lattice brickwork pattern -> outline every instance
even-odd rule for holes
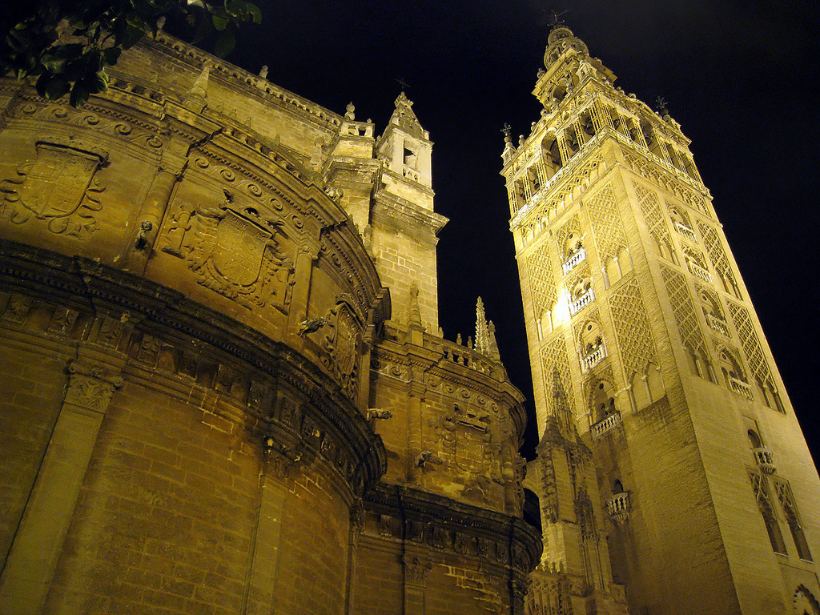
[[[684,345],[692,351],[706,358],[706,348],[704,338],[697,319],[695,309],[683,274],[661,265],[661,272],[673,310],[677,325]]]
[[[635,184],[636,192],[638,196],[639,204],[649,230],[659,247],[665,244],[671,248],[672,244],[667,225],[662,214],[658,198],[655,192],[644,188],[638,184]]]
[[[747,309],[742,306],[729,302],[729,311],[741,341],[742,346],[752,373],[757,379],[775,389],[774,380],[760,342],[755,332],[750,314]]]
[[[594,233],[600,261],[604,262],[613,257],[617,257],[619,251],[627,245],[622,223],[619,213],[613,188],[608,184],[596,194],[593,198],[586,202],[587,209]]]
[[[541,241],[534,251],[526,260],[526,265],[535,318],[540,318],[546,311],[551,309],[556,300],[556,289],[549,254],[549,245],[547,241]]]
[[[649,324],[637,281],[633,278],[620,285],[612,294],[609,302],[622,359],[627,375],[637,372],[642,374],[650,362],[657,363],[654,343],[649,328]]]
[[[541,351],[542,374],[544,385],[544,389],[547,393],[548,412],[554,411],[551,405],[555,393],[553,385],[553,372],[557,369],[569,409],[575,414],[574,395],[568,361],[565,340],[559,334]]]
[[[723,249],[718,232],[711,226],[700,222],[698,225],[702,238],[703,237],[707,252],[716,270],[725,277],[733,279],[732,271],[727,257]]]

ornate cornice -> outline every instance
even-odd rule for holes
[[[461,555],[474,556],[525,574],[532,570],[539,562],[543,547],[539,531],[520,518],[458,502],[442,496],[407,487],[379,483],[365,495],[364,502],[366,511],[377,518],[378,534],[428,546],[435,550],[456,552]]]
[[[336,467],[355,493],[361,494],[386,471],[386,454],[381,439],[339,386],[315,364],[283,343],[271,339],[251,328],[187,298],[182,294],[145,279],[82,257],[67,257],[48,251],[0,239],[0,288],[13,293],[12,297],[31,297],[50,305],[57,304],[57,310],[91,313],[100,323],[89,328],[83,335],[90,336],[88,341],[114,349],[139,345],[132,353],[136,366],[147,364],[142,352],[153,345],[145,340],[154,336],[162,340],[184,339],[197,347],[196,355],[210,357],[219,367],[213,386],[231,392],[234,383],[241,381],[249,385],[244,410],[255,419],[247,423],[254,435],[261,438],[275,432],[291,452],[297,444],[301,452],[293,459],[321,456]],[[284,382],[302,393],[301,422],[279,421],[280,412],[262,391],[276,382]],[[218,355],[226,355],[237,366],[219,363]],[[152,363],[147,363],[149,369],[158,366],[155,353]],[[70,327],[56,327],[54,331],[67,331]],[[20,318],[11,322],[23,323],[26,314]]]

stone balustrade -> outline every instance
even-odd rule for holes
[[[684,223],[678,221],[674,221],[674,227],[677,232],[693,242],[697,242],[697,237],[693,229],[689,226]]]
[[[724,319],[716,315],[711,313],[707,313],[706,316],[707,323],[709,327],[727,337],[730,337],[728,326]]]
[[[765,474],[773,474],[776,468],[773,462],[773,454],[769,448],[764,446],[753,449],[753,453],[757,464]]]
[[[563,273],[566,275],[579,264],[585,260],[586,256],[585,248],[581,247],[565,261],[562,265]]]
[[[403,177],[410,180],[418,182],[419,180],[419,172],[411,167],[407,165],[403,165]]]
[[[620,525],[627,520],[631,511],[631,503],[630,492],[626,491],[619,493],[615,493],[606,503],[607,511],[610,517],[615,523]]]
[[[569,310],[571,315],[575,315],[588,305],[594,300],[594,292],[592,288],[588,288],[581,296],[574,300],[570,300],[569,305]]]
[[[751,400],[753,398],[751,386],[746,382],[734,376],[729,376],[728,380],[730,389],[735,393],[747,398]]]
[[[621,413],[615,411],[595,423],[589,428],[593,439],[597,439],[601,438],[618,427],[622,422]]]
[[[607,350],[605,344],[601,343],[597,348],[585,356],[581,359],[582,369],[584,372],[588,371],[603,360],[607,355]]]
[[[457,343],[446,340],[442,340],[444,359],[482,373],[488,374],[492,373],[493,363],[483,355],[468,347]]]
[[[708,283],[712,283],[712,277],[710,272],[706,269],[692,260],[688,260],[688,267],[690,272],[697,277]]]

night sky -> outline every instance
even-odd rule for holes
[[[396,78],[407,80],[416,113],[434,142],[433,175],[437,211],[451,219],[439,237],[440,319],[447,338],[473,333],[475,296],[483,295],[489,316],[496,323],[501,354],[513,382],[532,398],[519,285],[503,180],[500,176],[501,126],[509,121],[515,135],[528,131],[530,122],[538,119],[539,104],[530,93],[546,46],[548,10],[569,8],[565,21],[620,78],[617,83],[651,105],[658,95],[667,98],[671,113],[693,141],[692,149],[757,310],[800,420],[814,451],[819,451],[820,431],[811,386],[820,353],[814,298],[817,282],[818,99],[810,91],[817,79],[818,2],[733,2],[678,0],[647,2],[584,1],[558,5],[522,0],[489,1],[465,0],[350,2],[303,0],[296,2],[261,1],[264,24],[245,29],[230,60],[252,71],[267,63],[270,80],[342,114],[348,100],[356,103],[357,119],[373,118],[382,131],[399,90]]]

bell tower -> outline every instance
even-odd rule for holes
[[[794,603],[817,605],[818,589],[814,557],[820,555],[820,487],[812,460],[746,288],[680,126],[663,107],[658,112],[615,85],[616,77],[566,25],[553,26],[533,93],[542,105],[540,117],[515,144],[508,130],[502,157],[523,300],[540,441],[527,481],[540,500],[545,549],[540,577],[535,573],[531,609],[596,593],[616,605],[619,584],[625,584],[630,613],[659,615],[792,613]]]
[[[438,330],[437,283],[436,255],[437,235],[447,221],[445,217],[434,212],[431,165],[432,147],[428,132],[424,130],[412,108],[413,104],[402,91],[395,101],[395,108],[384,132],[375,143],[376,155],[381,164],[370,213],[370,235],[371,247],[381,279],[391,290],[394,312],[393,319],[404,326],[409,323],[411,288],[416,288],[421,322],[430,333],[436,334]]]

